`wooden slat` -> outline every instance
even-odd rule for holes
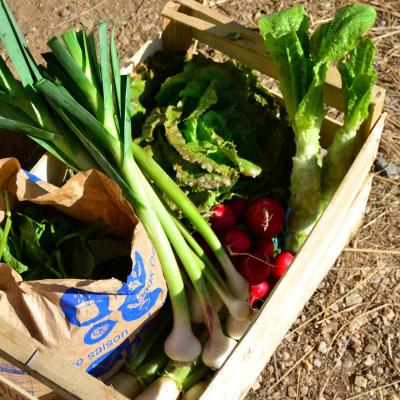
[[[24,390],[8,379],[0,375],[0,400],[38,400],[38,398],[33,396],[29,393]]]
[[[173,20],[169,19],[170,20],[164,19],[163,23],[162,40],[163,44],[163,48],[168,51],[175,52],[184,52],[191,53],[190,49],[193,42],[193,36],[192,29],[182,24],[177,23]],[[181,6],[175,3],[170,3],[170,9],[178,13],[190,14],[191,10],[187,7]]]
[[[220,371],[216,374],[206,391],[202,396],[200,400],[213,400],[219,398],[224,398],[232,400],[242,399],[264,367],[307,302],[331,267],[350,237],[351,233],[361,217],[368,197],[370,180],[366,181],[368,173],[377,152],[386,114],[382,114],[331,202],[301,249],[287,273],[276,287],[271,295],[263,306],[259,316],[249,329]],[[240,378],[236,378],[240,369]]]
[[[0,320],[0,356],[12,364],[30,374],[30,375],[54,390],[64,398],[67,399],[97,400],[101,399],[116,400],[126,400],[127,398],[113,389],[105,385],[99,380],[91,376],[73,365],[61,356],[50,350],[34,339],[18,331],[5,320]]]
[[[181,0],[180,4],[190,9],[191,16],[176,10],[176,3],[169,1],[164,8],[162,13],[165,17],[191,28],[193,31],[193,37],[220,51],[226,55],[263,73],[271,77],[279,80],[279,70],[277,66],[267,54],[261,37],[258,32],[251,30],[240,25],[233,20],[192,0]],[[340,75],[336,68],[331,67],[328,72],[324,92],[324,99],[326,104],[335,108],[341,111],[344,109],[344,103],[343,94],[341,90],[341,84]],[[374,86],[370,110],[370,116],[369,127],[371,128],[376,122],[380,115],[382,110],[379,110],[379,105],[385,94],[385,90],[378,86]],[[238,40],[230,40],[228,37],[229,33],[235,33],[240,32],[241,38]],[[377,106],[378,110],[374,111]]]

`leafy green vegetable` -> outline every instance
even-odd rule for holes
[[[373,67],[373,63],[376,51],[373,42],[367,38],[361,38],[358,44],[348,56],[340,60],[338,67],[341,74],[345,100],[345,115],[343,127],[336,132],[333,140],[328,149],[327,155],[324,161],[322,186],[323,192],[323,197],[325,204],[330,200],[347,172],[354,158],[356,135],[359,128],[368,115],[368,109],[371,99],[372,88],[376,80],[376,72]]]
[[[271,192],[280,187],[282,193],[287,185],[293,149],[290,130],[280,116],[280,110],[267,91],[260,83],[252,71],[234,62],[218,63],[197,55],[189,62],[185,64],[183,71],[167,78],[161,85],[157,94],[155,107],[148,109],[147,115],[142,127],[141,136],[134,139],[168,172],[202,212],[207,212],[216,204],[232,197],[236,193],[249,197],[258,191]],[[150,85],[153,76],[147,72],[145,85]],[[285,147],[280,140],[281,133],[287,140]],[[143,74],[139,74],[139,83],[142,82]],[[264,171],[261,166],[270,166]],[[280,135],[274,135],[277,129]],[[139,72],[144,69],[140,65]],[[274,179],[279,175],[282,179]],[[289,164],[289,168],[282,167]]]
[[[124,239],[114,237],[107,233],[100,221],[86,226],[51,207],[34,205],[29,205],[19,212],[15,213],[5,249],[1,258],[23,276],[24,280],[34,280],[50,278],[93,278],[99,274],[103,277],[125,279],[131,269],[130,250],[130,244]],[[118,260],[119,268],[119,275],[115,276],[115,268],[112,267],[114,260]],[[0,228],[0,234],[4,233]]]
[[[327,69],[333,61],[340,59],[357,46],[360,36],[368,30],[374,22],[376,14],[372,7],[362,4],[353,4],[338,9],[333,20],[318,27],[310,39],[307,34],[309,23],[309,19],[304,8],[300,6],[262,17],[259,22],[259,28],[267,49],[274,61],[279,65],[280,75],[280,85],[289,119],[295,133],[296,151],[293,161],[290,190],[291,194],[289,205],[292,209],[290,220],[291,235],[287,246],[296,253],[312,229],[321,212],[321,166],[319,136],[322,122],[325,114],[323,102],[323,90]]]

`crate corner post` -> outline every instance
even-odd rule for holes
[[[168,1],[165,6],[162,12],[164,16],[163,22],[162,41],[164,50],[175,52],[180,52],[191,53],[191,49],[193,42],[193,38],[192,29],[181,24],[172,19],[168,18],[169,11],[190,15],[191,11],[190,9],[186,7],[173,2],[174,1]]]

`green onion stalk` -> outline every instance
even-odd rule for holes
[[[229,288],[236,297],[243,299],[247,299],[248,295],[248,288],[246,282],[240,273],[238,273],[217,237],[209,225],[199,213],[194,205],[170,176],[138,145],[134,143],[132,148],[133,154],[138,164],[160,190],[164,193],[178,206],[180,210],[188,219],[193,225],[197,231],[201,234],[216,256],[222,267],[225,273]]]
[[[8,192],[4,190],[3,199],[4,197],[5,212],[6,220],[3,232],[0,227],[0,231],[1,235],[0,240],[0,261],[1,261],[3,253],[7,243],[7,239],[11,228],[12,223],[11,214],[11,210],[9,200]]]
[[[180,259],[193,285],[201,306],[205,323],[209,332],[209,338],[203,349],[202,356],[203,363],[211,368],[216,369],[220,368],[222,364],[236,345],[236,341],[224,335],[211,291],[206,280],[207,274],[202,274],[206,268],[204,263],[190,247],[181,234],[179,229],[171,215],[152,189],[146,180],[142,176],[144,186],[146,189],[151,203],[157,214],[170,241],[176,252],[180,254]],[[249,304],[243,301],[237,300],[241,306],[234,308],[236,318],[240,320],[248,319],[250,310]],[[165,346],[166,353],[170,351],[176,352],[175,347],[186,349],[186,334],[183,332],[181,339],[176,343],[167,339]],[[211,274],[209,280],[215,290],[224,291],[216,283]],[[180,332],[176,332],[176,337],[179,337]],[[173,350],[168,348],[172,346]]]

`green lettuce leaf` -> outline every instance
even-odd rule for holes
[[[361,125],[368,116],[368,110],[371,99],[372,91],[376,78],[376,72],[373,66],[376,51],[373,42],[367,38],[362,38],[355,49],[346,57],[341,59],[338,65],[339,70],[341,74],[345,100],[345,115],[343,127],[336,132],[324,161],[323,172],[323,196],[325,205],[329,202],[350,167],[355,155],[355,148],[357,132]]]
[[[279,67],[280,77],[280,85],[289,119],[295,133],[296,153],[293,159],[293,166],[291,177],[289,206],[293,209],[290,218],[290,235],[286,246],[292,251],[297,252],[312,229],[322,210],[321,193],[321,166],[319,137],[321,127],[325,114],[323,100],[323,88],[327,71],[331,63],[342,58],[356,47],[361,37],[371,26],[374,22],[376,14],[372,7],[362,4],[352,4],[338,9],[333,20],[318,27],[309,41],[307,34],[309,19],[303,7],[299,6],[284,10],[261,18],[259,22],[259,28],[267,50]]]

